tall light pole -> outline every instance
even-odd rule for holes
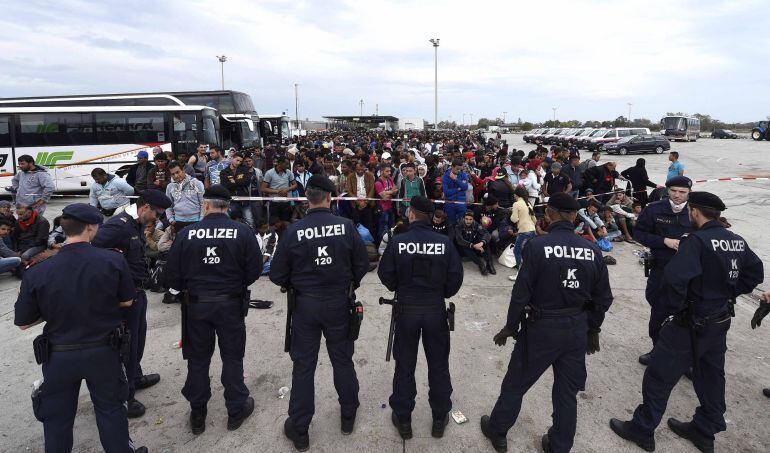
[[[628,108],[628,122],[630,125],[631,121],[631,109],[633,104],[629,102],[628,104],[627,102]]]
[[[553,113],[553,120],[555,124],[556,118],[556,112],[558,109],[558,107],[552,107]]]
[[[220,56],[216,56],[219,61],[221,64],[221,89],[224,90],[224,64],[227,60],[227,57],[224,55]]]
[[[440,38],[438,38],[428,40],[431,42],[434,48],[434,130],[438,130],[438,117],[437,112],[438,106],[437,83],[437,52],[439,45]]]
[[[359,102],[360,110],[360,116],[363,116],[363,108],[364,102],[362,98]]]
[[[505,125],[506,121],[506,116],[507,112],[503,112],[503,126]]]
[[[469,112],[470,120],[469,128],[473,126],[473,115],[474,114],[470,113]]]
[[[464,113],[463,114],[463,126],[467,125],[466,124],[466,115],[468,114]]]
[[[298,112],[298,83],[294,83],[295,99],[295,116],[296,126],[298,130],[301,130],[300,126]]]

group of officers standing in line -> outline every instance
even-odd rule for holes
[[[68,238],[61,253],[26,272],[16,304],[15,324],[24,329],[45,321],[42,335],[35,340],[35,357],[43,366],[44,381],[33,393],[34,414],[44,425],[46,451],[70,451],[80,383],[86,380],[93,401],[102,445],[107,452],[148,451],[129,440],[127,419],[135,390],[157,383],[159,376],[143,374],[140,364],[146,331],[146,266],[137,251],[142,247],[141,225],[153,222],[170,201],[162,193],[148,189],[131,209],[101,226],[102,215],[89,205],[75,204],[65,207],[61,224]],[[724,371],[725,340],[735,298],[752,290],[763,278],[763,265],[741,237],[725,229],[718,219],[725,206],[715,194],[691,191],[687,178],[674,178],[669,185],[669,198],[649,205],[638,221],[635,238],[651,248],[654,260],[646,294],[651,307],[650,333],[653,343],[643,381],[643,401],[630,421],[611,420],[612,431],[649,451],[654,451],[654,430],[659,424],[673,386],[689,368],[700,404],[691,423],[668,420],[672,430],[704,451],[713,451],[714,434],[725,430]],[[507,433],[517,420],[523,396],[549,367],[553,367],[553,426],[541,437],[544,452],[570,452],[576,431],[577,395],[586,382],[585,355],[599,352],[601,325],[613,299],[600,248],[572,233],[579,205],[572,197],[559,192],[548,199],[549,234],[531,239],[524,250],[523,263],[514,285],[505,326],[493,339],[502,347],[509,336],[517,340],[492,414],[481,417],[481,430],[496,451],[507,451]],[[314,413],[314,377],[322,333],[333,369],[334,386],[339,396],[342,435],[354,432],[359,388],[352,357],[361,315],[353,294],[369,267],[365,246],[350,220],[333,215],[329,208],[335,185],[325,176],[314,175],[307,183],[306,194],[310,207],[306,217],[288,227],[271,263],[270,279],[289,293],[291,320],[288,348],[293,364],[291,398],[283,432],[299,452],[309,449],[308,429]],[[208,373],[216,339],[219,343],[229,430],[237,429],[255,408],[243,378],[249,288],[263,270],[258,245],[249,228],[226,217],[230,193],[217,184],[205,190],[203,219],[179,232],[167,259],[167,286],[182,291],[183,354],[189,369],[182,393],[191,404],[190,423],[193,434],[204,433],[211,390]],[[430,230],[433,203],[420,196],[411,198],[408,230],[390,240],[377,273],[388,290],[395,292],[393,354],[396,364],[390,401],[393,424],[403,439],[412,438],[411,415],[416,403],[415,369],[420,338],[426,353],[433,437],[442,437],[449,419],[452,388],[448,362],[453,318],[445,304],[462,286],[463,270],[458,254],[445,237]],[[759,308],[755,322],[768,313]]]

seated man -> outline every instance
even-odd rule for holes
[[[15,271],[20,265],[22,260],[18,253],[12,250],[5,244],[4,239],[10,235],[14,227],[14,223],[6,219],[0,219],[0,273],[11,272]]]
[[[478,266],[482,275],[486,275],[489,273],[496,274],[496,272],[491,255],[489,246],[490,238],[489,232],[473,219],[473,211],[466,211],[460,222],[454,227],[455,241],[458,251],[462,257],[468,257]]]
[[[497,254],[501,248],[506,246],[514,236],[514,230],[508,222],[508,216],[505,210],[499,207],[498,200],[492,195],[488,195],[484,199],[483,206],[474,206],[474,220],[487,230],[490,235],[490,250],[493,255]],[[500,237],[502,232],[504,237]]]
[[[28,265],[33,256],[47,249],[50,224],[43,216],[29,206],[24,204],[17,204],[16,208],[16,212],[18,216],[18,226],[13,234],[13,242],[22,260],[24,266]]]
[[[581,234],[589,240],[596,243],[596,240],[605,237],[607,234],[607,230],[603,222],[599,217],[598,213],[600,206],[597,202],[591,201],[586,208],[582,208],[578,212],[577,222],[579,222],[578,226],[582,230]]]
[[[627,196],[625,192],[619,190],[611,197],[607,203],[607,206],[611,208],[613,215],[623,234],[626,241],[633,242],[632,231],[635,224],[638,213],[634,214],[634,202],[633,198]],[[639,205],[639,213],[641,210],[641,204],[636,203]]]
[[[620,241],[624,240],[621,237],[622,234],[615,217],[612,209],[608,206],[603,206],[600,211],[600,217],[602,221],[605,225],[607,232],[606,239],[613,241],[617,239]]]
[[[257,227],[256,238],[263,256],[263,270],[261,275],[269,275],[270,266],[272,261],[273,255],[276,249],[278,242],[278,235],[271,226],[264,219],[258,223]],[[277,223],[279,219],[275,218],[271,218],[271,223]]]

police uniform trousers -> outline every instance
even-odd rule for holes
[[[126,326],[130,332],[131,338],[131,342],[129,356],[126,366],[126,373],[129,385],[129,391],[128,400],[134,399],[136,382],[144,375],[140,363],[142,359],[145,346],[145,342],[147,329],[146,315],[147,309],[147,298],[144,290],[137,289],[134,301],[130,307],[126,307],[121,309]]]
[[[440,304],[422,305],[396,305],[396,309],[403,308],[396,319],[393,349],[393,354],[396,364],[393,382],[393,392],[390,397],[389,404],[400,421],[404,423],[410,421],[415,405],[416,390],[415,373],[419,344],[421,336],[428,367],[429,402],[434,420],[442,420],[452,408],[451,395],[453,391],[449,369],[450,337],[446,309],[442,300]]]
[[[584,390],[586,378],[585,356],[586,352],[588,327],[585,312],[576,315],[527,321],[527,333],[520,332],[520,336],[514,348],[507,372],[501,386],[501,393],[490,416],[490,426],[500,437],[505,437],[518,418],[523,397],[549,367],[553,367],[554,381],[552,389],[553,425],[549,430],[550,449],[554,453],[569,452],[573,444],[576,430],[577,405],[576,396],[579,391]]]
[[[129,437],[126,404],[128,389],[126,375],[117,350],[107,345],[69,351],[51,352],[48,360],[42,366],[44,380],[38,397],[33,397],[33,410],[36,418],[44,424],[45,449],[46,453],[71,452],[73,445],[73,426],[77,411],[79,393],[82,379],[86,381],[94,409],[101,444],[106,452],[134,452],[134,447]]]
[[[693,351],[689,328],[681,326],[673,321],[665,324],[652,351],[651,360],[644,374],[642,388],[643,402],[634,412],[633,422],[645,435],[652,435],[663,417],[671,391],[683,375],[693,364]],[[713,439],[715,434],[726,429],[724,414],[726,410],[724,366],[725,364],[726,338],[731,322],[728,316],[724,322],[709,324],[698,331],[696,337],[698,370],[693,372],[693,385],[700,404],[696,410],[693,419],[694,424],[702,434]]]
[[[243,408],[249,395],[249,391],[244,382],[243,358],[245,354],[246,338],[245,318],[242,313],[242,300],[234,298],[213,301],[203,298],[186,306],[187,313],[185,342],[183,346],[183,356],[187,360],[188,374],[182,393],[189,402],[193,409],[204,409],[211,396],[209,372],[211,360],[217,339],[222,363],[221,381],[224,388],[225,405],[229,416],[237,416]]]
[[[353,362],[354,342],[348,339],[350,309],[347,297],[343,294],[320,296],[315,297],[298,293],[296,297],[296,307],[292,318],[291,345],[290,356],[293,362],[292,385],[288,414],[296,430],[301,433],[306,432],[314,414],[314,378],[320,346],[321,334],[326,340],[326,347],[333,370],[333,379],[343,417],[350,418],[355,416],[359,403],[358,395],[359,385]]]
[[[648,328],[648,333],[654,345],[656,342],[663,323],[670,314],[666,308],[666,295],[664,287],[664,269],[668,261],[661,262],[656,260],[654,266],[650,271],[645,290],[645,297],[650,306],[651,310],[650,318]]]

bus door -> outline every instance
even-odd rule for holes
[[[10,115],[0,115],[0,178],[12,178],[15,174],[16,169],[15,166],[16,162],[12,138],[13,129]],[[10,185],[10,179],[7,180],[8,184],[4,184],[6,179],[2,179],[4,188],[4,186]]]
[[[200,113],[194,112],[176,112],[172,114],[173,116],[173,123],[172,150],[175,159],[180,152],[183,152],[190,156],[196,153],[198,138],[198,131],[200,131],[202,123],[201,122]]]

